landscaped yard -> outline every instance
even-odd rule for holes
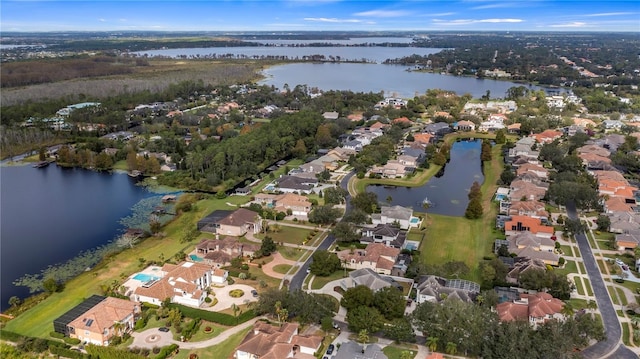
[[[266,235],[272,238],[274,242],[279,243],[281,242],[286,243],[299,244],[303,244],[303,242],[308,236],[312,231],[308,229],[296,227],[291,227],[284,225],[277,225],[279,229],[276,231],[270,231],[267,233],[261,233],[255,236],[261,239],[263,239]],[[270,227],[274,228],[274,225],[270,223]]]
[[[344,278],[345,272],[344,270],[335,271],[332,275],[324,277],[319,276],[315,276],[312,283],[311,288],[312,289],[320,289],[325,286],[325,285],[331,281],[340,279]],[[348,276],[348,272],[347,270],[347,274]]]
[[[292,265],[286,264],[278,264],[273,267],[273,270],[278,273],[282,274],[286,274],[292,267]]]
[[[231,336],[226,340],[219,344],[211,347],[200,349],[183,349],[176,355],[172,358],[179,359],[188,359],[190,354],[195,353],[199,359],[214,359],[229,358],[234,352],[235,348],[239,345],[246,335],[253,327],[249,327]]]
[[[298,260],[304,255],[308,254],[309,251],[303,250],[298,248],[288,247],[280,247],[279,246],[278,251],[284,258],[291,260]]]
[[[389,346],[384,347],[382,351],[389,359],[400,359],[403,351],[408,351],[412,353],[411,358],[413,358],[418,354],[417,349],[413,346],[387,345]]]
[[[564,267],[565,268],[561,268],[555,269],[556,271],[557,272],[562,274],[577,273],[577,265],[575,261],[571,260],[566,260]]]

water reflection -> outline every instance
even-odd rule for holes
[[[443,173],[433,177],[424,185],[420,187],[401,187],[373,185],[367,187],[367,191],[376,193],[380,202],[385,204],[387,199],[391,197],[391,204],[410,207],[417,211],[426,211],[422,203],[426,200],[431,203],[426,212],[454,216],[463,216],[468,202],[468,196],[469,189],[474,181],[483,182],[484,178],[482,171],[480,158],[481,140],[456,141],[451,148],[451,159],[444,169]]]

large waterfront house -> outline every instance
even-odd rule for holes
[[[108,345],[114,336],[120,336],[133,330],[135,322],[141,312],[140,304],[131,301],[113,297],[106,297],[93,295],[55,320],[54,323],[54,331],[69,337],[78,339],[84,343],[98,345]]]
[[[222,284],[227,280],[228,272],[221,269],[213,269],[209,266],[201,263],[185,262],[178,265],[170,264],[165,264],[160,271],[156,271],[156,277],[136,288],[133,293],[132,299],[138,302],[145,302],[160,306],[165,299],[169,299],[172,303],[176,303],[194,307],[198,307],[202,305],[207,295],[206,289],[212,285]]]
[[[253,233],[259,233],[262,227],[262,220],[257,213],[244,208],[240,208],[234,211],[222,210],[217,210],[211,213],[197,223],[197,228],[199,231],[239,237],[245,235],[249,230]]]

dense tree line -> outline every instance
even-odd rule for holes
[[[50,59],[46,61],[36,60],[6,63],[0,68],[0,85],[4,88],[54,82],[78,78],[85,78],[114,75],[129,74],[133,72],[132,67],[139,66],[148,66],[147,62],[143,60],[137,62],[131,59],[103,56],[98,56],[94,57],[90,57],[67,59]]]
[[[441,303],[425,302],[419,305],[412,314],[412,322],[427,338],[427,345],[433,350],[448,351],[452,354],[459,353],[465,356],[479,356],[485,358],[573,358],[575,348],[585,347],[591,339],[604,340],[604,332],[601,322],[588,314],[577,316],[569,316],[563,321],[551,320],[534,329],[527,321],[499,322],[497,314],[491,311],[489,307],[477,305],[456,300],[446,300]]]
[[[280,310],[285,309],[288,313],[286,320],[290,318],[296,318],[301,324],[319,323],[323,317],[332,317],[336,309],[331,297],[316,294],[312,294],[301,291],[290,292],[286,289],[280,290],[272,288],[261,294],[259,300],[254,309],[255,313],[259,315],[265,314],[269,314],[275,317],[278,317],[278,302]]]

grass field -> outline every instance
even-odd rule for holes
[[[344,278],[345,271],[341,270],[333,273],[332,275],[324,277],[319,276],[315,276],[311,286],[311,289],[320,289],[326,285],[328,283],[334,280],[336,280]],[[347,274],[348,276],[348,272],[347,270]]]
[[[494,229],[494,225],[497,209],[491,200],[497,186],[496,182],[503,168],[502,160],[500,154],[500,146],[495,146],[492,150],[493,160],[484,164],[485,180],[481,187],[482,189],[484,214],[481,219],[471,220],[462,217],[458,217],[429,214],[422,224],[426,224],[426,237],[422,242],[420,248],[422,262],[429,264],[442,264],[452,261],[463,261],[471,268],[471,272],[466,279],[479,281],[478,265],[484,256],[491,253],[494,240],[503,236],[501,232]]]
[[[265,234],[259,234],[255,237],[262,239],[266,236],[270,236],[274,242],[278,243],[283,242],[283,243],[300,244],[305,240],[312,231],[308,229],[296,227],[291,227],[284,225],[278,225],[279,230],[275,231],[270,231]],[[270,227],[273,227],[274,225],[270,223]]]
[[[414,358],[418,354],[417,349],[413,346],[404,346],[394,345],[391,345],[387,346],[382,350],[385,355],[390,359],[400,359],[403,351],[408,351],[412,354],[409,358]]]
[[[223,359],[232,358],[235,348],[239,345],[246,335],[253,327],[250,327],[231,336],[226,340],[219,344],[208,348],[187,350],[185,348],[172,358],[179,359],[188,359],[190,354],[195,353],[199,359]]]
[[[273,267],[273,270],[278,273],[285,274],[292,268],[292,266],[288,264],[278,264]]]

